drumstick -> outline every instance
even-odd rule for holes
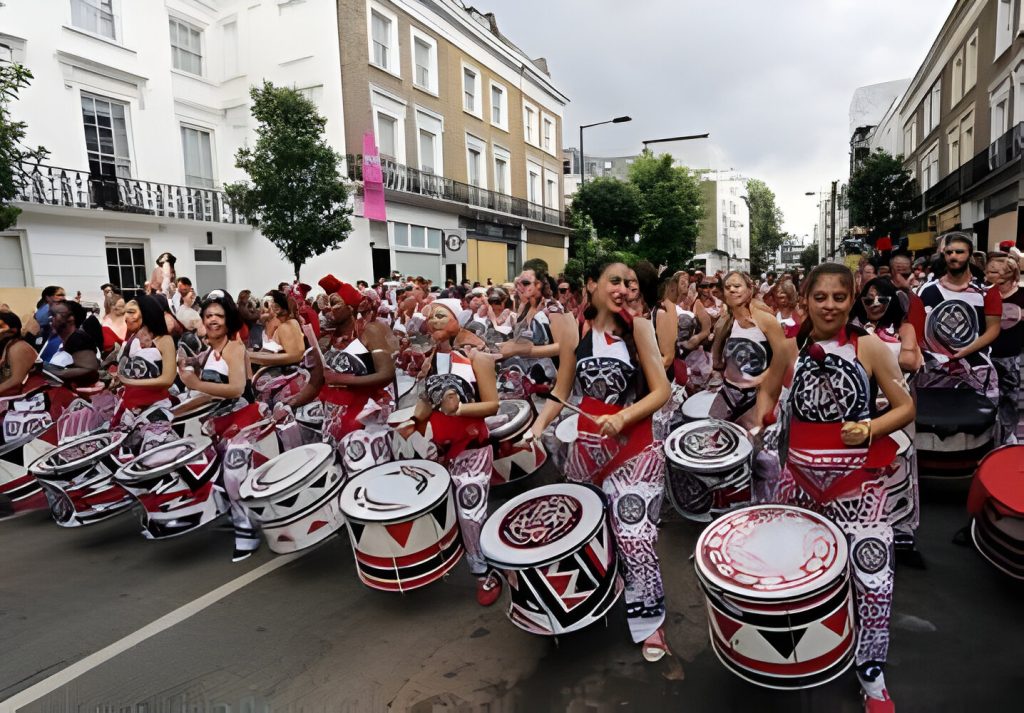
[[[600,428],[601,424],[588,414],[579,408],[566,402],[551,392],[543,393],[538,392],[538,395],[542,398],[554,401],[562,405],[562,407],[567,409],[587,419]]]

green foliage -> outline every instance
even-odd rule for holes
[[[870,240],[882,236],[889,235],[896,238],[916,212],[918,195],[916,184],[909,171],[903,168],[902,156],[893,156],[880,149],[864,160],[851,177],[848,192],[849,211],[852,224],[868,228]]]
[[[814,267],[819,264],[819,245],[815,243],[804,248],[800,255],[800,263],[808,273]]]
[[[609,238],[598,238],[594,236],[594,229],[589,217],[582,212],[569,210],[569,223],[574,229],[570,235],[569,252],[570,257],[562,271],[565,277],[579,284],[583,284],[588,269],[611,260],[632,264],[641,259],[635,251],[623,248],[624,242]]]
[[[255,148],[242,147],[236,154],[236,166],[248,174],[250,181],[225,186],[228,201],[250,225],[258,228],[281,252],[293,267],[296,279],[303,263],[315,256],[337,247],[347,238],[351,228],[347,189],[338,172],[340,157],[327,144],[323,136],[325,120],[316,110],[315,105],[296,91],[264,81],[262,87],[251,87],[252,114],[258,123]]]
[[[48,157],[48,151],[42,145],[32,149],[23,148],[21,144],[25,135],[27,125],[23,122],[12,121],[10,113],[10,104],[18,98],[19,91],[28,86],[33,77],[30,71],[22,65],[0,61],[0,231],[14,225],[21,210],[9,203],[17,196],[25,162],[37,163]]]
[[[601,177],[581,185],[573,199],[573,206],[575,210],[588,216],[598,235],[605,238],[610,238],[625,244],[632,244],[634,235],[639,232],[642,218],[641,197],[636,185],[608,177]]]
[[[632,251],[656,266],[663,265],[677,266],[689,262],[693,257],[701,220],[705,210],[698,176],[685,167],[674,166],[672,155],[666,154],[657,157],[646,149],[630,166],[629,179],[639,193],[641,210],[640,241]]]
[[[776,203],[775,193],[762,181],[757,179],[749,179],[747,183],[747,200],[749,209],[751,273],[757,275],[769,270],[774,261],[774,257],[780,247],[789,236],[781,230],[781,226],[784,219],[783,213]]]

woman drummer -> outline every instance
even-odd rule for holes
[[[458,519],[471,573],[477,577],[477,602],[483,606],[491,606],[500,597],[501,579],[487,566],[480,549],[480,529],[487,515],[487,499],[492,472],[493,452],[488,440],[488,432],[484,419],[498,413],[499,403],[493,359],[478,349],[460,347],[465,343],[479,343],[479,338],[463,328],[470,315],[456,299],[438,299],[426,308],[426,326],[435,345],[424,384],[424,390],[416,405],[413,417],[420,432],[427,434],[439,448],[441,459],[448,467],[453,481]]]
[[[233,437],[239,430],[260,420],[260,408],[252,402],[251,389],[247,376],[246,351],[238,336],[243,321],[232,298],[221,290],[214,290],[205,297],[200,312],[206,332],[207,350],[193,359],[179,358],[178,375],[187,389],[222,400],[207,426],[218,440],[217,447],[224,457],[222,470],[225,488],[229,496],[231,518],[235,532],[234,562],[243,561],[259,548],[259,535],[239,497],[239,488],[247,473],[251,455],[251,445]]]
[[[893,531],[880,504],[886,501],[886,479],[895,471],[896,444],[888,435],[912,423],[916,412],[895,354],[876,336],[848,323],[855,296],[853,273],[842,264],[826,263],[812,270],[805,282],[806,317],[796,341],[799,348],[790,395],[786,404],[788,454],[773,501],[809,508],[830,517],[848,536],[855,581],[855,600],[859,615],[857,619],[856,667],[868,713],[879,713],[895,710],[885,686],[883,671],[887,655],[893,587]],[[890,406],[884,414],[878,415],[873,395],[880,389]]]
[[[296,365],[301,361],[305,347],[303,334],[293,306],[285,294],[276,290],[270,290],[261,301],[260,318],[263,325],[262,343],[259,350],[250,352],[249,359],[252,364],[259,366],[283,366]]]
[[[589,331],[581,339],[561,342],[558,377],[553,392],[562,403],[572,398],[583,412],[578,421],[579,436],[570,449],[564,468],[567,480],[600,486],[607,498],[618,550],[624,570],[627,619],[633,642],[641,643],[643,658],[655,662],[669,652],[663,629],[665,615],[664,592],[656,551],[657,527],[656,520],[664,490],[664,457],[661,443],[653,438],[652,417],[667,401],[671,392],[653,326],[648,318],[630,320],[624,311],[631,271],[625,264],[615,262],[593,267],[587,277]],[[561,402],[549,401],[530,431],[537,439],[561,411]]]

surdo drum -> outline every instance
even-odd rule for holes
[[[294,415],[300,429],[303,443],[319,443],[322,439],[322,431],[325,414],[323,402],[315,400],[296,409]]]
[[[700,391],[686,398],[681,409],[684,422],[690,422],[709,418],[712,405],[716,399],[717,393],[709,391]]]
[[[928,387],[916,389],[917,405],[915,443],[921,477],[945,480],[969,480],[983,457],[996,446],[996,409],[991,400],[972,389]]]
[[[54,520],[63,527],[78,527],[101,521],[128,509],[134,504],[130,494],[114,480],[113,476],[120,465],[117,457],[121,443],[126,436],[122,433],[107,432],[82,437],[60,446],[33,462],[28,471],[39,481],[45,494]]]
[[[668,493],[673,506],[683,517],[702,522],[710,522],[714,514],[722,513],[736,506],[749,503],[751,498],[751,469],[752,444],[745,431],[737,425],[717,419],[704,419],[683,425],[672,432],[665,441],[664,447],[668,468]]]
[[[620,595],[623,585],[617,574],[617,557],[603,497],[595,487],[578,484],[555,484],[535,488],[507,502],[488,518],[481,531],[481,549],[487,561],[499,571],[509,584],[510,600],[507,614],[512,623],[527,632],[543,635],[557,635],[579,630],[601,619]]]
[[[1024,580],[1024,493],[1019,484],[1024,475],[1024,445],[1009,445],[997,449],[988,454],[979,465],[972,487],[970,502],[974,517],[971,527],[971,535],[976,548],[990,563],[1003,572],[1019,580]]]
[[[173,537],[190,532],[214,520],[228,510],[228,500],[221,487],[214,481],[222,463],[210,438],[203,436],[183,438],[154,448],[141,454],[119,470],[115,477],[124,488],[129,491],[142,507],[142,533],[145,538],[155,540]]]
[[[202,429],[207,420],[223,403],[221,399],[212,399],[205,395],[195,395],[183,401],[172,409],[173,416],[172,427],[180,437],[195,437],[202,436]]]
[[[498,416],[502,417],[502,423],[492,428],[487,424],[494,452],[491,486],[499,486],[518,481],[534,473],[546,462],[547,455],[541,442],[535,439],[529,443],[517,443],[529,429],[536,417],[530,401],[515,399],[500,401]]]
[[[848,563],[847,538],[832,522],[814,512],[791,506],[769,505],[740,508],[723,516],[704,529],[696,545],[695,564],[698,579],[705,593],[712,647],[723,665],[741,678],[764,687],[780,689],[802,689],[822,684],[837,677],[853,663],[855,636],[854,602]]]
[[[350,537],[358,576],[365,585],[374,589],[403,592],[427,585],[439,579],[457,564],[463,553],[449,473],[443,466],[432,461],[416,459],[386,463],[366,470],[348,480],[341,492],[340,503]]]
[[[320,443],[306,445],[287,451],[251,471],[238,490],[248,510],[260,523],[269,548],[276,553],[288,553],[314,545],[340,529],[345,522],[337,499],[345,480],[335,450],[329,445]]]

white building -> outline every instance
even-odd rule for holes
[[[705,214],[697,241],[695,259],[706,260],[707,272],[736,269],[750,271],[750,221],[745,178],[732,172],[705,172],[702,182],[705,201]]]

